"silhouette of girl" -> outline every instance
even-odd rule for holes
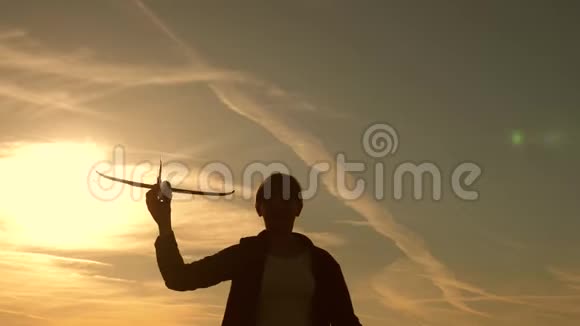
[[[189,263],[183,263],[171,225],[171,200],[167,198],[158,199],[158,186],[147,192],[147,207],[159,228],[159,235],[155,242],[156,256],[159,269],[167,287],[176,291],[189,291],[212,286],[231,279],[231,286],[221,326],[276,326],[329,326],[361,326],[354,312],[349,292],[339,265],[328,252],[316,246],[307,236],[293,231],[295,219],[302,210],[301,186],[293,176],[276,172],[264,180],[256,194],[255,205],[256,213],[264,219],[265,229],[257,235],[243,238],[240,242],[202,259]]]

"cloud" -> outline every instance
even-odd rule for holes
[[[180,65],[165,66],[120,64],[104,62],[96,59],[86,50],[80,50],[72,54],[62,54],[39,47],[28,48],[21,45],[7,42],[0,42],[0,67],[7,69],[32,73],[39,75],[55,76],[99,84],[111,84],[126,87],[132,87],[146,85],[180,84],[189,82],[219,80],[242,81],[248,81],[248,77],[239,72],[210,69],[195,65],[184,66]]]
[[[60,256],[37,252],[14,251],[10,251],[2,250],[0,253],[0,264],[13,264],[19,261],[23,260],[27,258],[33,261],[41,263],[49,263],[51,262],[56,263],[60,262],[69,263],[74,263],[88,265],[110,266],[110,264],[103,263],[98,261],[87,259]]]
[[[5,30],[0,32],[0,40],[23,39],[27,34],[26,31],[19,29],[8,29],[10,30]]]
[[[88,49],[82,49],[72,53],[61,53],[49,50],[36,42],[23,30],[0,30],[0,68],[3,78],[0,82],[0,98],[5,98],[23,104],[20,106],[12,104],[8,106],[13,109],[33,109],[35,115],[55,111],[60,111],[87,116],[93,119],[109,121],[116,121],[111,113],[104,114],[102,111],[89,107],[87,103],[137,87],[155,85],[174,85],[194,82],[220,80],[252,82],[252,76],[239,72],[212,69],[198,65],[164,65],[156,64],[138,65],[122,63],[106,62],[97,58]],[[34,116],[27,112],[30,117]]]
[[[2,290],[0,297],[0,314],[10,314],[10,319],[22,324],[31,319],[63,325],[97,325],[108,324],[117,325],[131,323],[142,325],[156,325],[160,324],[183,325],[193,322],[197,324],[210,324],[219,322],[221,315],[221,308],[211,304],[204,304],[200,302],[187,302],[176,293],[166,289],[160,279],[153,282],[120,278],[110,275],[114,270],[111,264],[87,259],[38,253],[11,251],[2,251],[0,255],[0,286]]]
[[[341,247],[347,244],[347,240],[343,237],[337,233],[325,232],[308,232],[304,231],[299,228],[295,228],[295,232],[303,233],[313,241],[315,245],[325,248],[329,248],[333,249],[336,248]]]
[[[370,225],[367,221],[349,220],[338,220],[340,221],[336,221],[336,223],[341,224],[345,224],[353,226],[370,226]]]
[[[426,304],[417,300],[419,298],[440,298],[437,288],[428,280],[420,276],[422,272],[422,268],[407,258],[397,260],[372,278],[370,283],[372,288],[380,297],[380,301],[384,306],[396,311],[415,316],[424,320],[433,313],[433,309]]]
[[[0,314],[7,314],[12,315],[15,317],[23,317],[38,320],[43,320],[48,321],[49,319],[39,316],[18,311],[9,310],[0,308]]]
[[[39,114],[54,111],[60,111],[84,115],[94,119],[116,121],[112,113],[105,114],[101,111],[90,107],[87,103],[138,87],[156,85],[176,85],[197,82],[227,81],[236,83],[253,84],[263,89],[271,95],[271,99],[293,98],[291,110],[299,109],[309,113],[320,110],[307,101],[300,101],[298,95],[292,95],[264,82],[245,72],[219,69],[203,63],[197,54],[189,53],[196,56],[196,62],[191,64],[174,64],[170,65],[152,64],[143,65],[109,62],[98,59],[89,49],[80,49],[72,53],[60,53],[46,48],[34,40],[24,30],[0,30],[0,68],[4,77],[0,82],[0,97],[20,102],[35,110]],[[325,114],[330,117],[345,118],[344,114],[338,114],[326,109]],[[286,102],[278,101],[277,106],[283,108]],[[10,105],[14,108],[20,108],[15,105]]]
[[[547,285],[534,282],[519,287],[519,293],[514,295],[508,294],[501,295],[502,300],[486,295],[468,295],[457,299],[479,306],[484,307],[489,311],[489,318],[482,318],[472,319],[469,313],[459,310],[455,310],[448,300],[438,295],[436,287],[424,277],[422,267],[407,258],[403,258],[396,261],[371,277],[367,289],[363,285],[363,289],[376,294],[380,303],[391,312],[387,314],[399,316],[401,324],[454,325],[512,325],[516,324],[537,325],[544,325],[548,323],[554,323],[560,325],[573,325],[580,315],[580,310],[577,305],[580,301],[580,295],[570,295],[562,294],[542,295],[521,293],[522,287],[533,293]],[[506,302],[512,303],[506,306]]]
[[[580,271],[567,271],[556,267],[550,266],[546,268],[557,280],[563,283],[570,288],[577,290],[580,290]]]
[[[0,85],[0,96],[9,98],[26,103],[33,104],[41,108],[51,108],[89,116],[96,118],[106,118],[107,116],[97,111],[79,105],[70,100],[70,94],[61,91],[57,92],[33,90],[14,85],[4,80]]]

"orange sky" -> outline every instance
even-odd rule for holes
[[[166,290],[156,265],[154,245],[158,230],[146,209],[142,191],[98,180],[94,169],[153,183],[160,157],[165,163],[164,177],[183,187],[237,191],[229,198],[175,197],[173,204],[173,223],[179,246],[186,262],[209,255],[264,228],[253,208],[252,195],[260,178],[244,178],[253,167],[275,163],[285,167],[306,187],[316,184],[296,227],[336,257],[345,273],[356,311],[364,325],[577,325],[580,315],[580,267],[577,192],[578,140],[577,83],[570,72],[578,53],[575,12],[564,5],[510,7],[500,3],[413,6],[389,1],[370,5],[324,1],[298,1],[288,4],[172,1],[26,2],[0,3],[0,180],[0,325],[220,325],[230,284],[185,293]],[[442,173],[442,199],[430,199],[432,181],[424,186],[425,199],[413,199],[412,181],[405,179],[404,199],[393,198],[396,167],[407,162],[429,162]],[[365,130],[376,123],[388,123],[399,138],[397,152],[373,157],[363,143]],[[461,162],[472,162],[483,171],[471,188],[480,194],[477,200],[462,200],[452,189],[452,172]],[[338,154],[364,165],[364,171],[350,171],[345,178],[350,189],[361,179],[367,188],[358,199],[346,199],[338,179]],[[230,178],[203,175],[210,165],[231,172]],[[328,163],[328,170],[313,180],[310,174],[320,161]],[[386,182],[384,198],[375,198],[378,183]]]

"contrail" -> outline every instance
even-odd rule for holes
[[[76,258],[49,254],[36,252],[17,251],[9,250],[2,250],[0,253],[0,259],[3,257],[17,257],[27,257],[27,259],[34,259],[55,260],[68,262],[89,264],[92,265],[111,266],[111,264],[101,262],[94,260]]]
[[[106,120],[112,120],[106,116],[101,112],[95,111],[86,107],[82,107],[61,101],[57,101],[49,96],[42,96],[22,88],[6,84],[0,84],[0,96],[8,97],[19,101],[34,104],[40,106],[47,106],[64,111],[95,117]]]
[[[158,67],[146,68],[135,66],[100,63],[89,59],[85,53],[62,54],[48,53],[42,49],[34,51],[21,49],[17,46],[10,46],[10,42],[6,42],[7,37],[1,36],[14,34],[20,37],[25,37],[25,33],[10,32],[0,35],[0,67],[16,71],[66,79],[65,86],[69,84],[77,87],[81,84],[92,86],[104,86],[105,90],[90,91],[86,94],[68,96],[77,92],[67,92],[64,97],[57,95],[69,87],[55,86],[52,79],[49,83],[58,91],[40,91],[20,86],[20,83],[0,82],[0,96],[26,103],[30,103],[41,108],[29,118],[35,118],[47,112],[58,110],[88,116],[102,120],[116,122],[112,116],[82,105],[115,93],[142,86],[153,85],[181,84],[192,82],[205,82],[215,80],[222,80],[246,82],[251,82],[251,77],[243,73],[229,70],[207,70],[208,65],[198,66],[189,65],[181,69],[165,67]]]
[[[154,25],[161,29],[163,33],[167,35],[171,40],[191,58],[193,62],[202,66],[209,65],[202,58],[199,54],[194,51],[193,48],[184,42],[167,26],[163,22],[153,11],[140,0],[134,0],[134,2],[137,6],[150,20]]]
[[[51,321],[51,319],[50,319],[36,315],[30,314],[23,312],[11,310],[4,309],[0,309],[0,313],[2,313],[20,316],[29,318],[34,319],[49,321]]]

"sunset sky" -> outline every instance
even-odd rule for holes
[[[575,1],[396,1],[153,1],[108,0],[98,1],[0,1],[0,325],[220,325],[230,282],[191,292],[167,290],[156,265],[154,243],[158,231],[145,206],[143,191],[101,181],[94,170],[154,183],[159,160],[166,162],[164,177],[181,187],[237,191],[224,199],[177,196],[173,203],[173,225],[181,253],[188,262],[206,256],[264,229],[254,209],[252,196],[260,180],[259,175],[245,183],[244,172],[258,164],[283,164],[312,193],[295,227],[333,255],[341,265],[362,325],[439,326],[578,325],[580,318],[580,175],[580,83],[578,75],[580,8]],[[404,163],[429,163],[440,172],[442,198],[432,199],[432,179],[424,178],[423,199],[414,199],[412,177],[404,178],[402,199],[395,198],[395,171]],[[452,172],[465,161],[481,169],[481,175],[466,189],[479,193],[477,200],[464,200],[454,193]],[[363,164],[364,171],[350,171],[346,177],[349,187],[364,179],[365,193],[353,200],[341,193],[337,157]],[[391,137],[381,145],[398,143],[389,154],[370,156],[365,130],[379,123],[390,126]],[[209,163],[232,172],[231,178],[203,174]],[[322,162],[329,163],[330,172],[321,173],[314,188],[309,173]],[[376,197],[378,187],[383,186],[383,198]]]

